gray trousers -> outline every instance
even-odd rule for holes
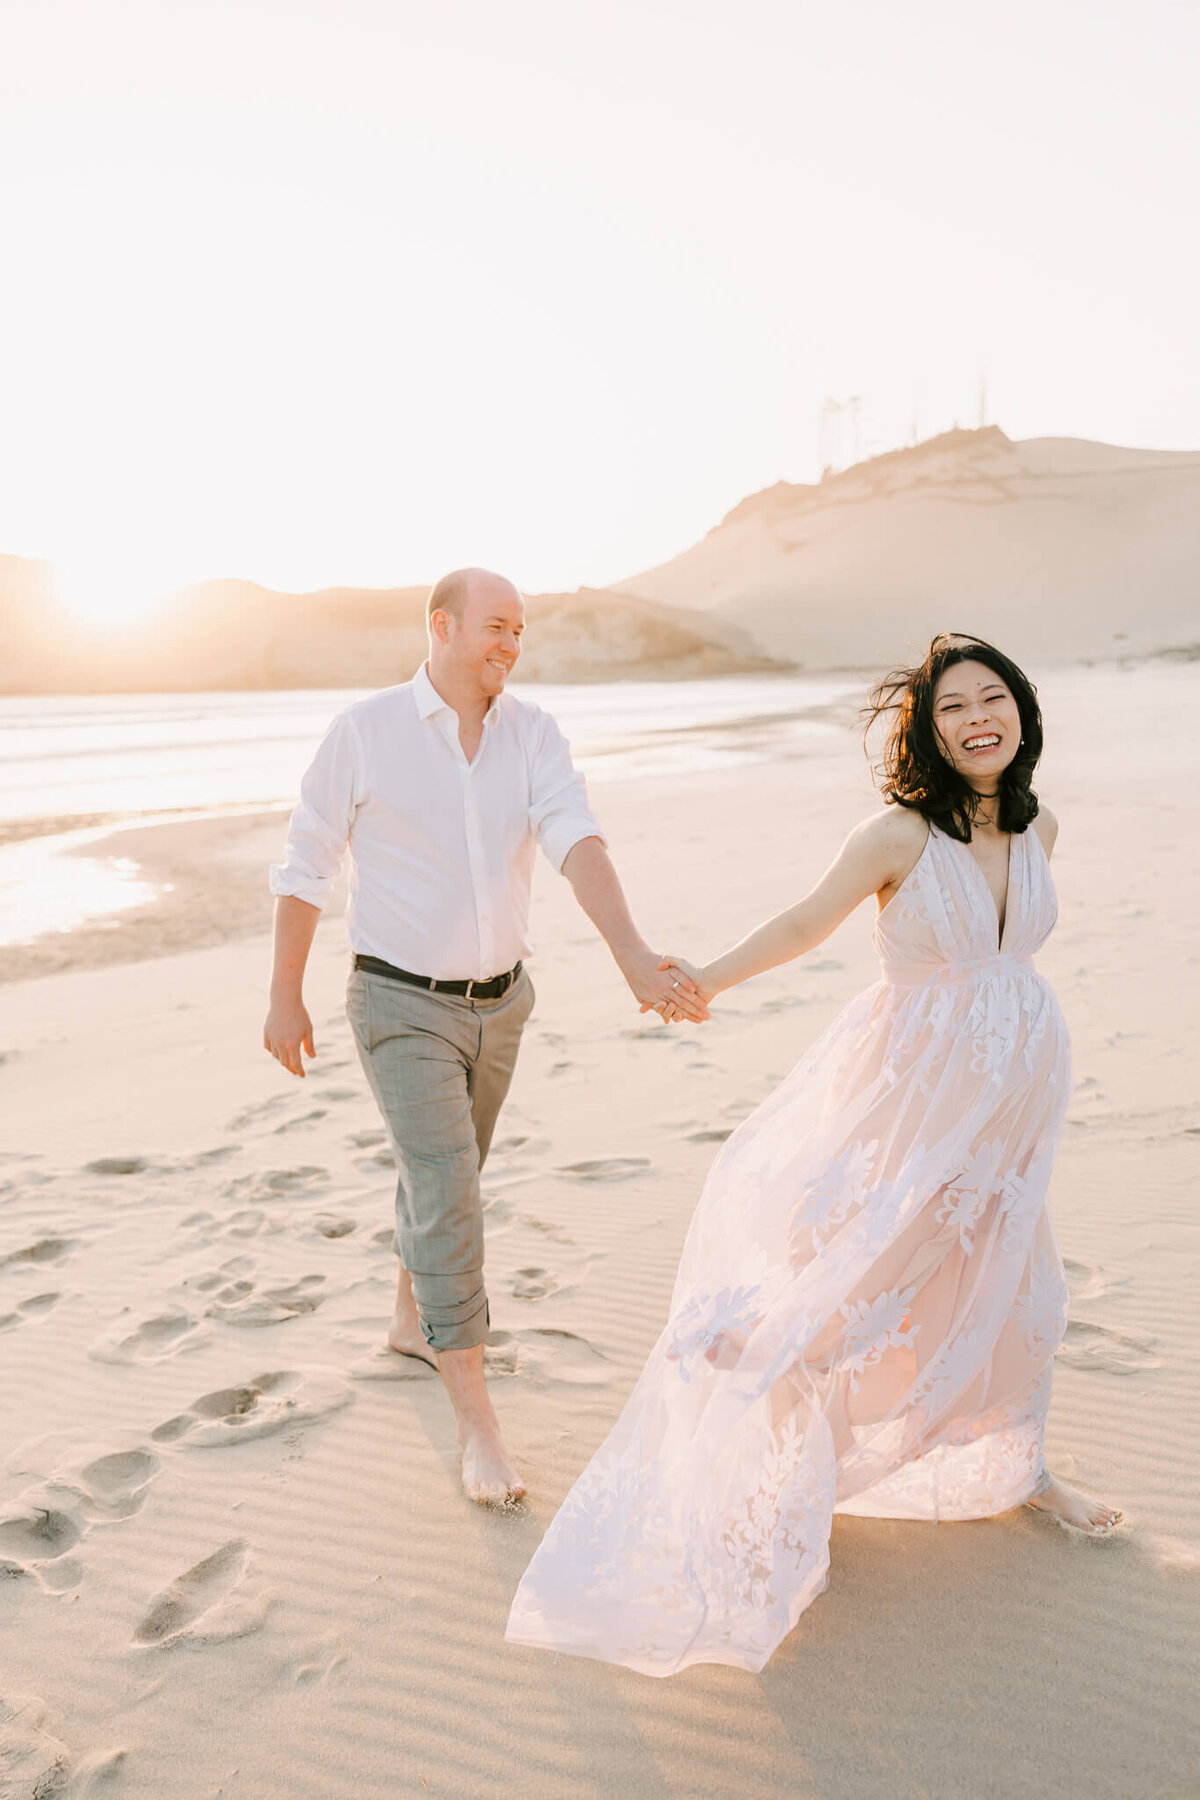
[[[353,968],[347,991],[347,1009],[360,1059],[390,1136],[397,1167],[395,1251],[411,1275],[424,1337],[435,1350],[462,1349],[483,1342],[490,1318],[483,1278],[484,1246],[479,1177],[515,1067],[521,1034],[534,1002],[534,989],[526,970],[499,1000],[477,1000],[430,992]]]

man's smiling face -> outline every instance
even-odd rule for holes
[[[520,593],[504,578],[482,572],[471,576],[461,618],[446,614],[445,637],[438,631],[435,652],[437,663],[459,684],[472,687],[490,699],[500,694],[519,657],[525,624],[525,608]]]

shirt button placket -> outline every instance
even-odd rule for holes
[[[475,799],[472,765],[467,768],[464,789],[464,802],[466,837],[476,920],[478,965],[475,972],[483,978],[495,972],[489,965],[492,952],[490,916],[487,897],[485,860],[477,805]]]

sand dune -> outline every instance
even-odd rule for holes
[[[537,1004],[485,1183],[493,1395],[531,1494],[526,1508],[495,1516],[461,1499],[450,1410],[434,1374],[379,1349],[392,1288],[390,1157],[341,1011],[347,952],[336,916],[319,928],[309,996],[321,1056],[300,1085],[261,1052],[267,896],[240,940],[155,960],[9,983],[0,1028],[0,1358],[0,1793],[137,1800],[359,1800],[426,1793],[442,1800],[897,1800],[1009,1800],[1020,1794],[1183,1800],[1197,1790],[1191,1676],[1200,1634],[1195,1306],[1197,1109],[1195,747],[1187,733],[1186,670],[1037,671],[1053,729],[1044,790],[1064,820],[1056,862],[1062,922],[1039,961],[1057,988],[1075,1038],[1075,1093],[1051,1198],[1073,1290],[1073,1324],[1058,1365],[1048,1447],[1053,1466],[1126,1509],[1132,1528],[1109,1544],[1081,1544],[1029,1511],[970,1526],[837,1519],[831,1585],[760,1677],[696,1668],[667,1683],[504,1645],[507,1604],[545,1523],[619,1409],[663,1319],[682,1236],[715,1146],[759,1102],[873,969],[865,910],[810,957],[721,999],[711,1026],[670,1031],[638,1015],[563,884],[542,869],[535,894]],[[808,738],[770,765],[606,786],[596,798],[638,914],[654,941],[703,956],[803,890],[871,798],[864,763],[849,732]],[[223,901],[199,848],[191,861],[195,916]],[[218,842],[261,874],[265,826]],[[1093,727],[1119,715],[1136,756]]]
[[[945,434],[913,448],[879,456],[809,486],[780,483],[744,500],[696,546],[609,589],[531,596],[522,678],[539,682],[688,677],[782,667],[869,668],[914,654],[941,628],[980,631],[1032,662],[1195,651],[1200,644],[1200,454],[1130,450],[1074,439],[1010,440],[995,426]],[[345,587],[285,595],[242,580],[211,581],[180,591],[140,623],[124,629],[87,627],[60,608],[50,565],[0,556],[0,625],[6,645],[0,692],[29,693],[378,686],[409,677],[424,656],[424,585],[373,590]]]
[[[172,596],[143,620],[122,628],[89,626],[64,611],[56,597],[51,566],[0,557],[0,627],[6,639],[0,693],[81,693],[375,687],[410,678],[427,654],[425,611],[429,585],[381,590],[334,588],[303,594],[279,593],[239,579],[203,583]],[[521,667],[522,679],[536,681],[600,681],[624,678],[687,678],[760,670],[780,666],[732,621],[702,618],[644,598],[582,588],[576,593],[533,595],[528,598],[529,633]]]
[[[877,457],[810,486],[779,483],[742,502],[697,545],[659,567],[622,580],[621,590],[742,625],[767,652],[811,668],[872,666],[912,655],[939,629],[981,632],[1030,661],[1139,655],[1200,645],[1200,454],[1132,450],[1072,439],[1010,440],[995,426],[944,434],[914,448]]]

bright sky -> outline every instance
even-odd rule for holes
[[[500,567],[528,590],[609,583],[683,550],[750,490],[818,476],[821,402],[860,395],[863,453],[978,418],[980,371],[986,372],[989,417],[1015,436],[1075,435],[1164,448],[1200,448],[1195,275],[1200,7],[1177,0],[1009,0],[1001,7],[932,0],[602,0],[0,0],[0,550],[62,560],[81,600],[97,608],[208,575],[240,574],[280,587],[417,582],[469,561]]]

